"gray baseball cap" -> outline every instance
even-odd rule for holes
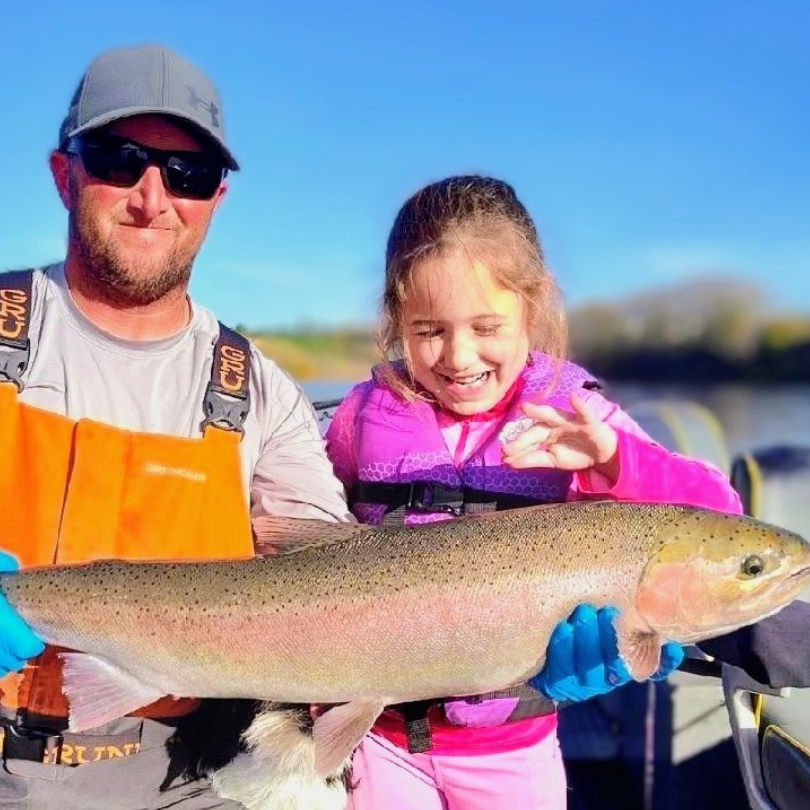
[[[106,51],[93,61],[79,83],[59,132],[60,148],[70,138],[103,126],[121,118],[150,113],[173,116],[191,124],[219,150],[227,167],[234,171],[240,167],[224,141],[222,105],[216,88],[199,69],[166,47],[158,45],[142,45]]]

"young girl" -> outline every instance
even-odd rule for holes
[[[685,502],[726,511],[740,511],[739,500],[722,472],[671,453],[652,441],[626,413],[601,395],[588,372],[564,359],[568,335],[556,283],[547,269],[532,219],[507,183],[481,176],[451,177],[421,189],[406,202],[396,218],[387,244],[385,289],[382,304],[381,344],[388,361],[375,368],[371,379],[355,387],[337,410],[327,435],[329,454],[361,522],[417,524],[487,510],[583,498]],[[411,705],[386,710],[354,756],[351,800],[354,810],[417,808],[424,810],[494,810],[566,807],[565,777],[556,737],[556,715],[518,688],[482,699],[447,699],[418,714]],[[554,699],[588,697],[587,682],[554,680],[550,662],[533,684]],[[603,630],[593,645],[610,646],[612,612],[589,613],[585,605],[572,618],[585,635]],[[613,684],[627,681],[617,657],[606,651]],[[572,657],[572,633],[556,633],[552,643]]]

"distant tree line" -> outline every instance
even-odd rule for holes
[[[613,303],[598,303],[569,311],[572,356],[594,374],[608,381],[810,383],[810,314],[796,315],[768,311],[762,290],[733,280],[704,280]],[[299,380],[363,380],[378,359],[373,327],[367,324],[328,329],[309,323],[297,329],[282,330],[238,328],[255,339],[263,351]]]
[[[594,373],[608,380],[695,382],[810,382],[810,316],[767,312],[761,290],[725,280],[700,282],[613,304],[596,304],[574,310],[570,316],[572,356]]]

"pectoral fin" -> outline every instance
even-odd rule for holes
[[[129,674],[106,661],[88,654],[67,652],[59,654],[63,661],[63,691],[69,702],[69,730],[75,732],[98,726],[116,719],[165,697],[165,693],[146,686]]]
[[[325,778],[332,774],[340,768],[360,743],[384,708],[386,704],[378,701],[372,702],[355,701],[332,708],[316,719],[313,726],[313,737],[316,745],[315,756],[315,770],[318,775]]]
[[[645,681],[659,669],[661,655],[661,638],[655,633],[629,628],[622,615],[615,622],[618,645],[618,651],[630,674],[637,681]]]

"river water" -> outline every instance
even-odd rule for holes
[[[653,386],[638,384],[615,383],[607,386],[606,395],[623,407],[633,409],[643,402],[696,402],[714,414],[722,427],[730,458],[742,453],[779,445],[810,447],[810,385],[757,387],[733,385],[702,386],[698,387],[681,385]],[[350,387],[351,383],[329,382],[310,382],[303,387],[312,400],[328,400],[342,396]]]

